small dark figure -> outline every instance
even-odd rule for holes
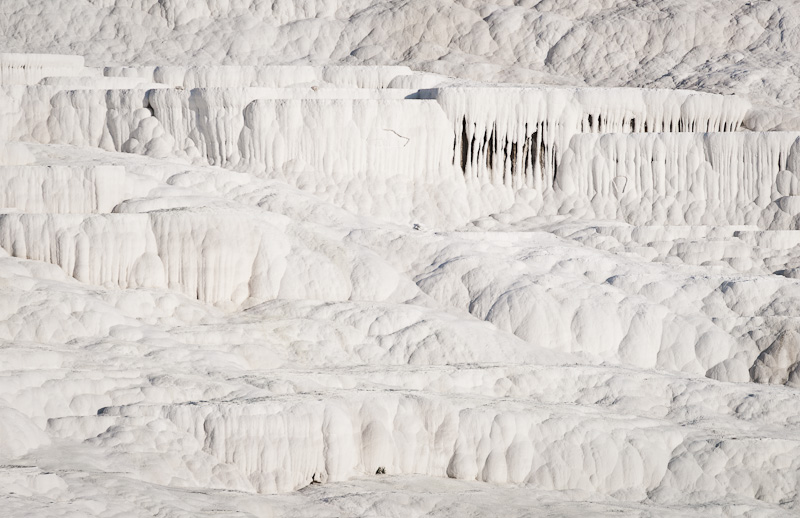
[[[317,474],[315,473],[313,474],[312,475],[312,479],[311,484],[321,484],[321,481],[316,479]]]
[[[413,224],[413,229],[416,230],[420,230],[421,228],[420,224],[416,223]]]
[[[384,475],[386,474],[386,470],[385,467],[378,467],[377,472],[376,470],[376,475]]]

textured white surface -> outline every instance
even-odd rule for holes
[[[553,0],[522,2],[486,2],[474,0],[407,2],[388,0],[315,1],[205,0],[107,0],[89,3],[72,0],[54,0],[35,5],[23,0],[6,0],[0,34],[6,52],[52,52],[84,55],[91,66],[143,64],[152,65],[184,65],[360,64],[405,64],[430,71],[491,81],[585,83],[595,86],[635,86],[682,87],[720,92],[748,94],[771,106],[789,104],[800,95],[793,69],[798,66],[800,29],[794,0],[646,0],[635,3],[614,0],[592,1]],[[796,113],[773,111],[764,114],[764,122],[775,124],[796,118]]]
[[[435,232],[371,223],[274,180],[257,180],[244,173],[68,147],[28,145],[43,172],[53,161],[99,173],[122,170],[145,197],[118,203],[113,214],[9,214],[3,217],[3,248],[21,259],[3,258],[3,400],[15,417],[6,433],[16,437],[26,425],[25,442],[8,442],[15,468],[7,468],[10,491],[2,502],[18,516],[29,512],[21,499],[48,496],[36,516],[89,511],[105,515],[132,491],[163,496],[133,514],[176,513],[181,487],[203,489],[218,507],[246,505],[219,489],[266,493],[290,491],[320,480],[314,497],[247,497],[252,515],[296,515],[339,492],[339,483],[386,468],[388,480],[362,481],[391,506],[431,484],[395,476],[414,473],[528,487],[533,493],[482,485],[480,500],[463,502],[458,487],[441,483],[436,513],[447,514],[453,505],[485,510],[480,502],[510,491],[508,513],[529,505],[569,514],[622,505],[630,512],[724,512],[731,506],[778,513],[792,509],[800,458],[796,428],[797,339],[792,314],[797,280],[777,275],[743,277],[728,266],[673,266],[628,253],[608,253],[586,231],[624,243],[723,237],[740,248],[737,256],[758,259],[761,241],[745,245],[756,227],[638,227],[529,219],[487,232]],[[552,490],[571,490],[553,501],[537,496]],[[70,473],[95,471],[90,485]],[[383,510],[357,511],[325,510],[383,516]],[[692,264],[689,252],[673,254]],[[789,385],[775,388],[753,382]],[[109,487],[99,494],[88,487]]]
[[[6,51],[81,53],[74,56],[0,54],[0,516],[378,516],[792,516],[800,510],[800,154],[796,120],[797,7],[788,1],[534,2],[307,2],[106,0],[102,2],[8,0],[0,10],[0,43]],[[502,80],[551,85],[495,84]]]

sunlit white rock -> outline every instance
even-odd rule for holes
[[[507,4],[398,2],[128,0],[9,2],[0,18],[0,40],[7,51],[67,52],[86,56],[2,54],[0,61],[0,512],[3,516],[387,516],[670,515],[781,516],[797,513],[800,465],[799,406],[800,172],[798,160],[797,16],[791,0],[613,3],[549,2]]]

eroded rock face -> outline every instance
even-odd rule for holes
[[[749,95],[769,105],[746,119],[751,130],[788,129],[797,116],[787,109],[799,95],[792,67],[797,65],[798,24],[792,0],[699,0],[648,1],[634,6],[619,2],[540,2],[503,4],[470,1],[414,3],[363,0],[347,2],[319,1],[180,1],[124,0],[87,3],[74,0],[56,0],[40,6],[12,0],[0,29],[4,49],[10,52],[75,53],[85,55],[92,66],[113,65],[131,78],[135,74],[119,65],[148,64],[151,71],[158,65],[268,65],[279,63],[405,64],[435,72],[488,81],[680,88]],[[62,21],[58,16],[66,11],[74,18]],[[36,30],[28,30],[31,19],[37,19]],[[163,76],[177,74],[168,69]]]
[[[800,143],[794,100],[800,97],[791,65],[797,60],[795,5],[785,1],[614,3],[546,2],[497,5],[470,3],[181,1],[9,2],[0,21],[0,39],[10,50],[69,50],[82,56],[0,54],[0,508],[4,516],[495,516],[626,514],[792,515],[798,511],[800,343]]]
[[[752,380],[759,383],[784,384],[794,387],[800,386],[800,337],[796,331],[790,330],[782,333],[770,346],[760,353],[750,371]]]

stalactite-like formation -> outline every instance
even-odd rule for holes
[[[461,166],[464,173],[487,182],[497,181],[512,187],[526,185],[538,189],[551,189],[562,158],[558,151],[567,149],[573,136],[583,133],[648,133],[649,129],[661,127],[662,131],[693,132],[701,126],[716,132],[733,131],[740,126],[748,108],[747,103],[735,98],[684,91],[617,89],[582,89],[531,87],[489,89],[476,87],[450,87],[426,91],[424,95],[438,100],[452,122],[457,120],[457,149],[461,149]],[[517,147],[535,151],[533,159],[524,151],[518,154]],[[499,150],[502,155],[495,161],[494,154]]]
[[[609,218],[623,217],[630,220],[637,208],[656,205],[664,200],[671,200],[682,208],[679,212],[686,212],[690,206],[708,213],[707,223],[754,223],[743,216],[749,211],[757,212],[780,195],[775,189],[778,173],[788,168],[796,172],[800,149],[800,134],[787,132],[755,133],[735,133],[658,134],[629,136],[616,134],[596,135],[581,135],[574,137],[566,154],[562,173],[557,180],[557,188],[566,196],[593,201],[595,206],[606,208],[599,216]],[[624,179],[624,189],[615,189],[615,179]]]
[[[684,91],[588,88],[451,86],[424,90],[384,89],[393,74],[408,74],[407,69],[369,67],[347,77],[347,68],[290,67],[283,69],[244,67],[146,67],[106,69],[109,79],[155,81],[150,88],[95,89],[65,88],[59,80],[28,88],[21,102],[27,116],[6,122],[11,137],[165,156],[174,153],[219,166],[237,168],[294,182],[313,177],[314,192],[330,193],[330,200],[355,209],[367,204],[389,216],[425,205],[416,201],[406,208],[399,206],[397,193],[409,188],[409,200],[429,195],[434,212],[450,210],[424,191],[408,187],[415,177],[440,186],[443,191],[465,193],[459,199],[451,198],[455,213],[479,215],[487,210],[473,200],[489,186],[502,196],[491,203],[509,203],[516,191],[528,187],[542,196],[555,190],[597,205],[598,196],[613,196],[612,182],[625,183],[624,194],[639,193],[647,200],[676,196],[676,192],[659,188],[667,183],[657,170],[695,156],[719,177],[720,185],[706,196],[719,196],[725,205],[744,195],[748,203],[770,196],[770,183],[779,171],[788,167],[788,155],[780,152],[768,168],[771,180],[750,183],[765,146],[782,139],[751,137],[729,159],[713,159],[687,151],[685,142],[697,142],[698,129],[708,133],[707,142],[739,142],[733,132],[739,129],[750,105],[738,98]],[[670,185],[698,185],[711,174],[687,165],[671,176]],[[278,87],[277,77],[290,83],[312,77],[332,81],[327,88]],[[228,86],[229,76],[238,70],[245,87]],[[640,146],[657,141],[655,156]],[[638,149],[633,160],[616,151]],[[701,175],[696,179],[677,180],[682,175]],[[370,88],[339,88],[353,84]],[[658,130],[662,136],[642,137]],[[610,201],[601,212],[609,213]],[[542,206],[551,212],[560,208]]]

